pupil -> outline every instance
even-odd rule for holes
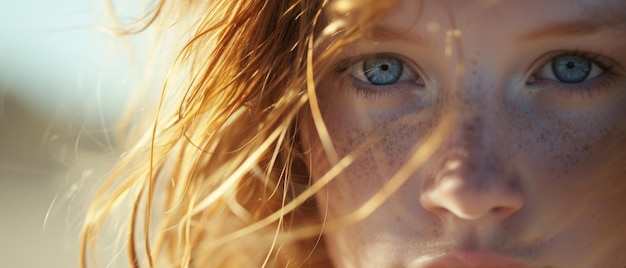
[[[592,62],[586,58],[575,56],[562,56],[555,58],[552,62],[552,71],[556,78],[559,82],[568,83],[579,83],[584,81],[589,75],[592,69]]]
[[[391,57],[377,57],[372,59],[367,59],[363,61],[362,72],[366,77],[368,81],[374,85],[387,85],[395,83],[401,78],[403,72],[402,63],[401,61],[395,58]]]

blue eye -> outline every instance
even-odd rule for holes
[[[352,77],[361,82],[375,86],[384,86],[406,81],[415,81],[417,84],[421,79],[410,68],[406,68],[405,63],[397,57],[389,56],[382,54],[368,57],[351,64],[349,68],[349,72]]]
[[[583,81],[588,77],[591,72],[592,66],[592,62],[588,59],[583,58],[576,56],[562,56],[556,58],[551,61],[552,71],[557,79],[561,82],[566,83],[579,83]]]
[[[605,73],[605,70],[596,64],[595,61],[586,56],[570,55],[564,55],[562,56],[558,56],[554,58],[540,69],[535,75],[537,79],[545,79],[563,83],[572,84],[581,83],[595,78]]]
[[[362,66],[362,70],[366,77],[369,82],[375,85],[387,85],[395,83],[399,80],[402,75],[403,71],[403,65],[401,61],[397,59],[388,57],[383,57],[381,58],[376,58],[364,60]]]

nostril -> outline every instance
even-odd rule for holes
[[[492,214],[494,218],[495,218],[501,221],[505,220],[507,218],[513,214],[521,208],[521,205],[517,206],[518,205],[513,205],[506,207],[507,206],[502,206],[496,207],[491,209],[490,214]]]
[[[488,186],[490,187],[478,187],[470,181],[461,176],[446,176],[421,195],[421,202],[423,207],[427,210],[440,216],[446,216],[451,215],[457,218],[465,220],[479,220],[485,218],[490,218],[499,222],[504,220],[513,214],[521,208],[523,204],[523,198],[520,192],[507,186],[507,184],[495,183]]]
[[[494,207],[489,213],[495,218],[501,220],[505,219],[506,217],[512,213],[512,210],[504,207]]]

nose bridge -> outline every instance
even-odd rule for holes
[[[501,135],[503,123],[498,116],[501,112],[500,92],[497,88],[498,80],[494,75],[494,70],[490,69],[484,61],[479,59],[461,59],[456,63],[467,67],[469,62],[475,62],[471,72],[456,72],[456,76],[446,94],[448,103],[446,111],[455,115],[452,117],[456,119],[451,130],[449,139],[442,149],[446,155],[446,149],[458,151],[464,151],[467,155],[472,156],[464,160],[469,171],[476,172],[493,172],[498,165],[499,159],[498,155],[504,154],[500,145],[504,141]],[[461,70],[467,70],[464,66]]]
[[[448,112],[453,113],[456,121],[452,125],[449,136],[446,143],[442,147],[440,152],[445,158],[450,157],[457,158],[453,161],[460,161],[467,170],[473,172],[485,172],[480,170],[492,165],[489,164],[495,160],[496,151],[494,151],[498,129],[494,127],[497,119],[494,115],[497,111],[490,103],[489,99],[491,95],[481,91],[481,83],[471,83],[471,78],[461,79],[461,83],[465,86],[460,85],[454,89],[449,101]]]
[[[489,109],[484,106],[480,109],[481,105],[474,103],[469,105],[465,99],[465,103],[457,105],[458,108],[455,122],[446,141],[442,146],[435,157],[437,161],[435,175],[434,177],[436,181],[450,177],[451,174],[462,179],[466,191],[480,191],[491,187],[495,184],[501,183],[504,179],[504,167],[499,155],[496,137],[497,130],[493,129],[493,122],[489,122],[492,118],[488,115]]]

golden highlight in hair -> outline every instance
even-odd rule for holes
[[[164,33],[177,31],[187,38],[170,68],[158,102],[142,116],[128,122],[128,133],[123,133],[128,141],[124,155],[95,198],[85,220],[82,236],[81,267],[96,265],[101,261],[96,253],[107,225],[127,225],[121,240],[131,265],[137,267],[242,267],[327,266],[329,261],[320,237],[326,231],[357,222],[369,214],[407,179],[410,173],[428,157],[440,141],[434,139],[430,146],[422,146],[390,182],[366,204],[352,214],[333,222],[320,221],[312,196],[341,172],[362,150],[358,149],[348,156],[337,156],[323,122],[315,90],[316,82],[333,68],[331,64],[343,47],[367,33],[373,21],[392,5],[392,1],[354,0],[321,1],[311,0],[276,1],[162,1],[155,4],[142,21],[116,32],[130,35],[151,26]],[[304,161],[308,161],[299,143],[299,116],[304,112],[310,114],[333,168],[319,181],[312,183]]]

